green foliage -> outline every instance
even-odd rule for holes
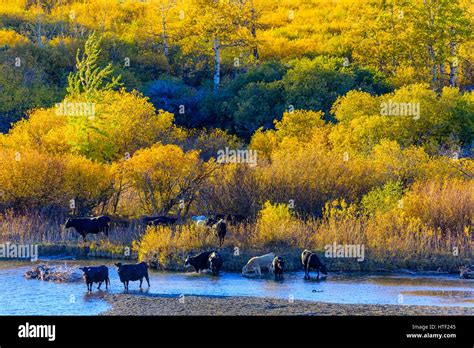
[[[369,94],[356,91],[352,91],[337,101],[331,111],[340,122],[330,137],[334,145],[349,149],[368,152],[383,139],[389,139],[397,141],[403,146],[418,145],[422,146],[431,154],[439,153],[444,149],[452,150],[470,145],[473,140],[474,129],[473,125],[474,115],[474,104],[472,98],[472,93],[461,94],[457,88],[444,88],[439,96],[425,84],[404,86],[391,93],[378,96],[370,96]],[[384,105],[390,104],[410,104],[417,113],[384,115],[382,111]]]
[[[356,89],[368,92],[372,94],[378,94],[389,91],[387,86],[382,83],[377,82],[374,76],[365,71],[351,65],[344,67],[344,60],[340,58],[332,58],[323,56],[312,59],[302,59],[293,61],[292,66],[283,79],[286,105],[291,105],[296,109],[301,109],[318,111],[321,110],[328,113],[338,96],[344,95],[351,90]]]
[[[362,90],[374,95],[390,92],[392,85],[400,87],[416,83],[427,83],[439,93],[446,86],[459,87],[472,85],[472,30],[471,5],[468,0],[444,1],[407,1],[391,2],[364,0],[356,1],[294,0],[290,19],[287,6],[267,0],[231,1],[216,5],[211,1],[183,0],[178,7],[173,1],[123,2],[104,2],[100,0],[34,3],[15,0],[0,8],[2,27],[0,34],[1,85],[4,96],[0,103],[1,129],[7,131],[11,122],[25,116],[25,110],[37,107],[49,107],[65,96],[65,76],[71,73],[69,94],[82,94],[86,89],[104,88],[115,79],[106,73],[112,66],[127,89],[147,92],[147,87],[163,77],[180,80],[187,92],[174,98],[165,110],[174,113],[179,124],[189,127],[221,127],[248,139],[254,130],[270,125],[273,119],[279,120],[287,107],[325,112],[327,121],[332,118],[328,113],[335,99],[351,90]],[[93,44],[75,62],[72,58],[87,35],[101,32],[102,51],[94,67],[106,67],[95,71],[91,63],[95,56]],[[252,91],[277,103],[272,109],[269,104],[252,108],[246,100]],[[218,95],[213,95],[213,77],[218,69],[213,44],[218,39],[221,63]],[[283,80],[283,97],[277,98],[274,84]],[[18,69],[13,66],[15,57],[21,57],[28,67]],[[159,91],[152,101],[158,109],[164,106]],[[178,105],[186,105],[186,114],[175,114]],[[75,63],[82,64],[81,71],[72,72]],[[467,139],[469,130],[462,129],[462,137]],[[96,73],[102,76],[97,80],[93,77]],[[17,88],[6,83],[11,80]]]
[[[285,137],[294,137],[304,141],[306,139],[310,138],[315,129],[324,127],[325,123],[323,119],[324,113],[319,111],[320,112],[300,110],[296,110],[293,112],[285,112],[281,121],[276,121],[275,123],[276,133],[281,139]]]
[[[474,106],[473,94],[458,87],[472,85],[472,21],[468,13],[473,6],[466,0],[447,1],[295,0],[289,17],[287,5],[269,0],[241,1],[182,0],[177,7],[173,1],[42,1],[41,5],[15,0],[0,8],[0,130],[9,134],[0,134],[0,209],[39,210],[49,207],[67,212],[69,199],[75,198],[80,214],[99,213],[132,216],[154,213],[178,215],[184,221],[191,215],[217,213],[246,215],[250,220],[249,227],[235,227],[230,234],[234,245],[274,247],[321,247],[336,240],[349,243],[364,243],[380,257],[401,253],[422,256],[448,252],[454,244],[462,246],[464,254],[469,256],[472,220]],[[148,229],[139,246],[140,258],[161,261],[177,249],[210,247],[215,240],[203,228],[184,225],[181,231]],[[215,163],[218,150],[248,148],[258,152],[256,166],[243,163]],[[58,113],[60,103],[93,103],[93,115]],[[387,103],[417,105],[417,114],[385,114]],[[294,202],[294,208],[271,202]],[[75,15],[64,19],[64,12]]]
[[[108,91],[121,86],[120,80],[121,76],[116,77],[112,76],[113,73],[112,64],[110,63],[104,68],[97,66],[97,61],[101,52],[100,47],[101,38],[99,37],[93,32],[88,38],[84,47],[84,53],[80,57],[80,50],[78,50],[76,57],[76,67],[77,71],[72,73],[68,77],[68,85],[66,89],[69,96],[73,98],[76,98],[83,95],[87,98],[94,98],[99,91]],[[110,78],[111,76],[111,81],[106,81]]]
[[[282,114],[284,109],[284,101],[282,96],[283,92],[283,86],[280,80],[272,83],[258,82],[253,82],[246,85],[243,89],[239,91],[236,103],[236,109],[233,116],[235,124],[236,133],[248,139],[259,127],[263,127],[267,129],[272,128],[273,124],[273,120]]]
[[[391,181],[386,183],[383,187],[376,187],[370,191],[370,192],[363,196],[361,202],[362,210],[365,214],[372,215],[378,211],[385,212],[394,208],[398,204],[400,204],[404,191],[403,183],[399,181],[397,182]]]

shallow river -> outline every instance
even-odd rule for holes
[[[304,281],[302,272],[287,273],[283,281],[276,282],[270,276],[258,279],[243,277],[239,274],[222,272],[218,278],[204,274],[160,272],[150,272],[151,289],[146,290],[146,282],[143,288],[151,294],[182,295],[240,296],[249,296],[342,303],[385,304],[452,306],[474,307],[474,280],[461,280],[456,275],[416,276],[398,275],[330,273],[327,279]],[[85,283],[57,283],[34,280],[24,278],[24,273],[32,267],[31,263],[3,261],[0,264],[0,315],[93,315],[106,311],[109,307],[107,302],[93,294],[88,296]],[[94,261],[79,261],[49,261],[50,265],[60,265],[65,263],[79,267],[83,265],[92,264],[97,265],[106,264],[109,268],[112,292],[117,293],[123,292],[123,286],[120,282],[113,261],[98,260]],[[138,292],[139,282],[131,282],[130,293]],[[98,292],[94,284],[94,293]]]

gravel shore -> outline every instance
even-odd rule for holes
[[[268,315],[318,315],[322,316],[341,315],[374,315],[378,316],[391,315],[474,315],[474,308],[458,307],[419,306],[397,305],[346,304],[337,304],[296,300],[292,302],[279,299],[248,297],[224,297],[190,296],[183,297],[140,294],[104,294],[104,298],[112,305],[111,309],[102,315],[137,315],[141,316],[158,315],[168,316],[217,315],[225,316]]]

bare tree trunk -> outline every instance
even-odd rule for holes
[[[435,53],[432,45],[431,42],[428,46],[428,50],[431,58],[432,64],[431,73],[433,85],[435,87],[437,87],[438,79],[438,74]]]
[[[42,20],[41,15],[38,15],[37,19],[36,34],[37,37],[36,40],[38,46],[42,46]]]
[[[106,23],[107,17],[107,0],[105,2],[105,8],[102,9],[102,19],[100,24],[102,35],[104,34],[105,30]]]
[[[441,85],[442,86],[444,86],[445,82],[445,63],[444,65],[443,63],[439,65],[439,75],[440,75],[439,77]]]
[[[258,61],[259,59],[259,54],[257,45],[256,24],[256,13],[254,5],[253,0],[251,2],[251,22],[252,20],[251,29],[251,34],[255,41],[253,49],[253,55],[255,60]]]
[[[118,206],[120,199],[121,193],[123,188],[122,185],[122,178],[121,176],[120,181],[116,195],[116,198],[113,204],[113,214],[116,214],[118,207]]]
[[[450,62],[449,61],[450,71],[449,82],[449,86],[454,87],[456,86],[457,74],[458,68],[458,64],[456,54],[456,45],[454,42],[450,42],[451,54],[452,58]]]
[[[169,53],[169,47],[168,38],[166,21],[165,8],[163,2],[161,6],[162,22],[162,33],[164,50],[164,54],[166,58],[166,59],[168,63]]]
[[[220,74],[221,66],[220,45],[218,37],[214,37],[213,47],[214,51],[214,57],[215,61],[214,74],[213,81],[214,79],[214,92],[218,91],[220,83]]]
[[[428,52],[431,59],[431,73],[432,81],[434,89],[438,89],[438,74],[436,54],[434,49],[432,40],[429,40],[428,45]],[[435,19],[435,15],[430,7],[431,3],[426,0],[424,0],[424,5],[427,11],[429,19],[429,26],[432,30],[434,29]]]

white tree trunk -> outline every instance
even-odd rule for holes
[[[431,72],[432,82],[435,88],[437,86],[438,80],[438,70],[437,66],[436,57],[433,47],[434,46],[430,43],[428,46],[429,56],[430,54],[432,66],[431,67]]]
[[[166,21],[165,8],[163,3],[161,7],[162,21],[162,34],[164,50],[164,54],[166,58],[167,62],[168,61],[169,55],[169,47],[167,29],[167,25]]]
[[[214,91],[216,91],[219,89],[220,79],[220,67],[221,65],[220,48],[219,40],[216,36],[214,39],[214,46],[213,44],[215,62],[214,73],[214,78],[213,76],[214,84]]]
[[[253,0],[251,2],[251,22],[252,20],[251,27],[251,34],[254,40],[253,54],[255,61],[259,61],[259,55],[257,43],[257,36],[256,29],[257,31],[256,24],[256,13],[254,5]]]
[[[455,87],[456,85],[457,76],[458,64],[456,56],[456,44],[452,41],[450,44],[452,59],[449,64],[450,66],[450,71],[449,84],[451,87]]]

